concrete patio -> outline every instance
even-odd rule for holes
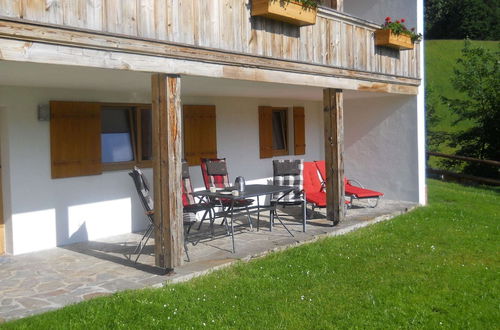
[[[215,238],[211,238],[207,227],[203,226],[200,231],[194,230],[190,237],[189,252],[192,262],[187,262],[170,274],[165,274],[163,270],[154,267],[153,244],[151,240],[136,265],[127,258],[141,237],[140,233],[123,235],[85,243],[81,243],[24,255],[0,257],[0,322],[16,319],[44,312],[103,295],[108,295],[121,290],[161,286],[170,283],[185,281],[241,260],[245,261],[300,244],[314,241],[320,237],[340,235],[374,223],[390,219],[416,207],[416,203],[382,200],[376,208],[369,208],[361,202],[355,202],[355,206],[348,210],[346,220],[333,228],[330,222],[325,220],[324,210],[319,210],[309,222],[306,234],[302,232],[300,222],[289,217],[283,218],[286,224],[295,236],[291,237],[277,221],[273,233],[269,231],[268,217],[262,216],[260,232],[256,230],[254,220],[254,229],[250,231],[245,216],[236,220],[237,227],[235,231],[236,253],[231,253],[231,238],[225,235],[225,228],[216,224]],[[285,209],[297,217],[299,209],[294,207]]]

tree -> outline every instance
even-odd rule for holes
[[[472,48],[470,41],[466,40],[462,52],[462,57],[457,60],[457,66],[454,70],[454,76],[452,80],[453,87],[464,96],[458,99],[441,98],[452,111],[458,115],[458,119],[455,123],[466,120],[472,121],[473,125],[468,129],[460,131],[454,135],[450,146],[459,148],[456,154],[481,159],[500,160],[500,63],[500,42],[498,51],[489,51],[483,48]],[[499,169],[490,167],[480,164],[470,164],[465,167],[464,171],[470,174],[495,178],[500,178]]]
[[[427,0],[425,7],[425,34],[428,39],[462,39],[469,38],[475,40],[500,40],[500,0]]]
[[[433,87],[428,83],[425,88],[425,98],[426,130],[426,149],[429,151],[439,151],[440,144],[444,143],[447,137],[447,133],[438,130],[438,125],[441,120],[436,111],[436,105],[438,100],[435,96]]]

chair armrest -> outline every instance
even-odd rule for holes
[[[360,183],[360,182],[355,179],[348,179],[347,181],[350,185],[352,181],[354,184],[355,182],[355,186],[356,185],[364,189],[366,188]]]

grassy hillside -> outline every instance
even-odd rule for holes
[[[442,96],[455,98],[461,95],[454,91],[451,82],[453,75],[453,69],[456,65],[456,60],[460,57],[464,42],[463,40],[427,40],[425,43],[425,68],[426,84],[432,86],[435,96],[438,100]],[[467,127],[471,123],[463,122],[454,127],[451,125],[456,118],[439,100],[437,106],[437,113],[442,119],[438,129],[448,132],[453,132],[460,128]],[[497,49],[498,41],[472,41],[472,47],[484,47],[493,50]],[[453,151],[443,147],[443,152],[451,152]]]

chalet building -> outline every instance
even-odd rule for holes
[[[182,263],[182,207],[180,183],[181,159],[188,159],[194,188],[204,187],[199,164],[202,157],[226,157],[232,180],[241,174],[251,183],[268,183],[272,178],[272,159],[326,160],[330,173],[327,218],[342,221],[343,207],[335,196],[343,196],[343,176],[355,177],[370,187],[385,193],[385,198],[426,204],[425,176],[423,65],[423,44],[416,43],[410,47],[379,45],[374,35],[386,16],[406,18],[407,25],[423,32],[423,0],[323,0],[316,10],[309,8],[293,9],[287,1],[252,0],[0,0],[0,253],[21,254],[146,229],[144,214],[128,172],[134,165],[143,168],[155,191],[155,218],[162,230],[156,233],[156,263],[163,267],[174,267]]]

